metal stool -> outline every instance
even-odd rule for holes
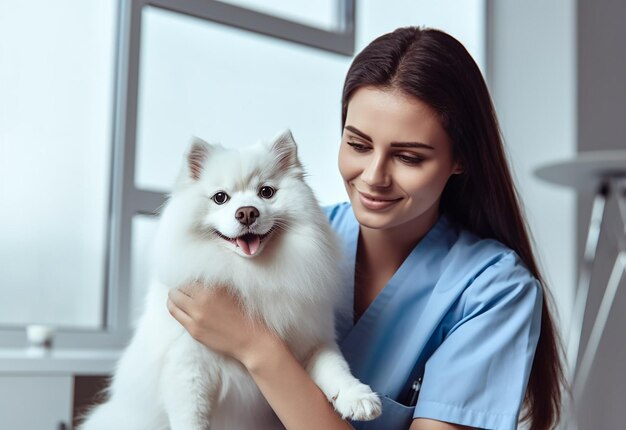
[[[579,153],[574,159],[544,166],[536,170],[535,174],[540,178],[550,182],[574,188],[580,192],[595,192],[582,263],[580,267],[578,283],[575,293],[574,306],[567,341],[567,358],[569,362],[567,378],[573,389],[573,401],[579,400],[583,393],[621,280],[626,268],[626,151],[595,151]],[[622,224],[621,229],[612,233],[616,237],[619,250],[587,343],[583,350],[579,366],[578,359],[585,313],[599,238],[604,222],[605,208],[607,200],[612,197],[616,199]],[[575,410],[570,403],[565,409],[565,427],[569,430],[577,428]]]

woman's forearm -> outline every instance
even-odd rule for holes
[[[260,342],[252,355],[243,361],[249,372],[266,399],[285,427],[289,430],[317,430],[321,429],[334,430],[353,430],[352,426],[338,415],[324,395],[291,352],[286,344],[276,337],[271,336],[267,341]]]

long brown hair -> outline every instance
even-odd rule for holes
[[[548,430],[559,421],[561,402],[561,389],[564,381],[561,359],[561,348],[550,309],[550,297],[532,251],[531,243],[510,172],[496,115],[486,84],[478,67],[463,45],[451,36],[438,30],[407,27],[395,30],[376,39],[356,56],[347,74],[342,97],[342,128],[345,123],[348,105],[351,97],[358,88],[368,86],[400,90],[428,104],[436,111],[453,144],[453,152],[463,169],[463,173],[450,178],[442,194],[440,209],[460,225],[484,238],[493,238],[513,249],[541,284],[544,296],[540,334],[524,401],[522,421],[530,420],[530,430]]]

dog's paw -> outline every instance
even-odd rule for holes
[[[365,384],[359,382],[341,390],[331,399],[335,409],[344,419],[348,419],[360,421],[368,421],[376,418],[382,413],[382,406],[379,397]]]

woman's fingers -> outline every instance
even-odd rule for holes
[[[167,308],[169,312],[184,328],[188,329],[193,322],[192,318],[179,307],[169,298],[168,299],[167,304]]]
[[[191,314],[191,306],[193,302],[193,298],[188,294],[176,288],[174,288],[169,290],[168,294],[168,298],[180,309],[187,314]]]

